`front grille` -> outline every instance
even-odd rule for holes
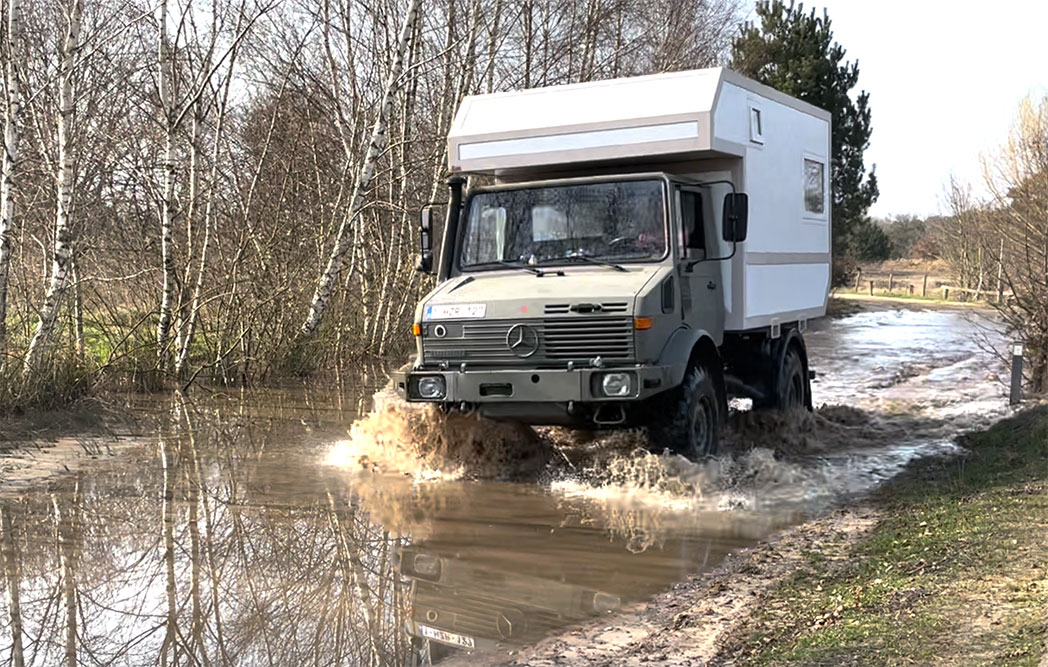
[[[448,323],[443,326],[444,337],[437,337],[434,333],[436,325],[427,325],[423,340],[423,361],[428,364],[446,363],[450,365],[460,364],[498,366],[562,366],[568,362],[587,363],[597,356],[606,362],[620,363],[634,361],[633,319],[626,317],[589,316],[548,317],[542,320],[501,320]],[[518,325],[526,326],[537,334],[537,349],[530,356],[521,356],[528,348],[518,349],[517,353],[510,349],[507,340],[510,330]]]
[[[627,312],[629,306],[628,302],[604,302],[596,304],[547,304],[544,308],[544,314],[548,316],[553,315],[565,315],[571,312],[581,312],[585,313],[598,311],[602,314],[619,313],[623,313]]]
[[[500,599],[477,593],[467,586],[457,587],[445,587],[417,580],[413,605],[413,617],[416,622],[477,638],[508,641],[514,643],[532,642],[575,619],[580,619],[589,616],[580,609],[572,608],[556,611],[535,607],[510,599]],[[500,617],[515,620],[513,624],[500,623]]]

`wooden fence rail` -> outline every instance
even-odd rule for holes
[[[920,297],[929,297],[928,273],[923,275],[919,283],[911,283],[904,280],[899,280],[893,273],[889,273],[887,281],[870,279],[864,280],[860,270],[855,277],[854,292],[867,291],[870,296],[875,296],[879,291],[885,295],[901,295],[916,296],[919,288]],[[952,294],[955,298],[962,294],[974,296],[976,300],[1001,303],[1014,297],[1013,293],[1009,291],[997,290],[981,290],[950,285],[941,284],[932,287],[933,292],[939,289],[942,300],[949,301]],[[887,289],[883,289],[885,282]]]

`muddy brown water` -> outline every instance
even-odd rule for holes
[[[292,390],[181,400],[134,399],[137,418],[108,432],[60,434],[46,443],[24,441],[18,454],[4,458],[0,508],[3,601],[0,605],[0,664],[406,665],[435,662],[455,650],[509,650],[589,618],[644,601],[691,574],[714,567],[726,555],[849,495],[868,492],[918,457],[955,453],[952,436],[1004,413],[998,362],[974,340],[987,327],[962,313],[933,310],[876,310],[818,324],[807,335],[813,365],[821,374],[814,386],[816,404],[832,404],[803,419],[777,421],[741,413],[735,417],[734,454],[698,464],[638,450],[634,434],[575,438],[548,431],[527,445],[529,456],[512,457],[519,433],[485,425],[435,424],[432,415],[389,402],[378,415],[366,409],[379,382],[373,376],[345,396]],[[489,479],[501,467],[522,466],[512,482]],[[435,437],[440,446],[425,448],[418,443]]]

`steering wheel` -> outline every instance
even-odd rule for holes
[[[612,248],[621,245],[627,242],[631,242],[635,245],[638,239],[634,237],[630,236],[619,236],[607,242],[607,247]]]

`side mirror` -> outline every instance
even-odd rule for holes
[[[432,234],[433,230],[432,221],[432,211],[431,207],[427,205],[421,209],[419,227],[421,252],[417,262],[416,269],[420,272],[431,275],[434,273],[433,263],[432,240]]]
[[[745,241],[748,229],[748,196],[744,193],[730,193],[725,196],[723,211],[723,241],[731,243],[736,243]]]

